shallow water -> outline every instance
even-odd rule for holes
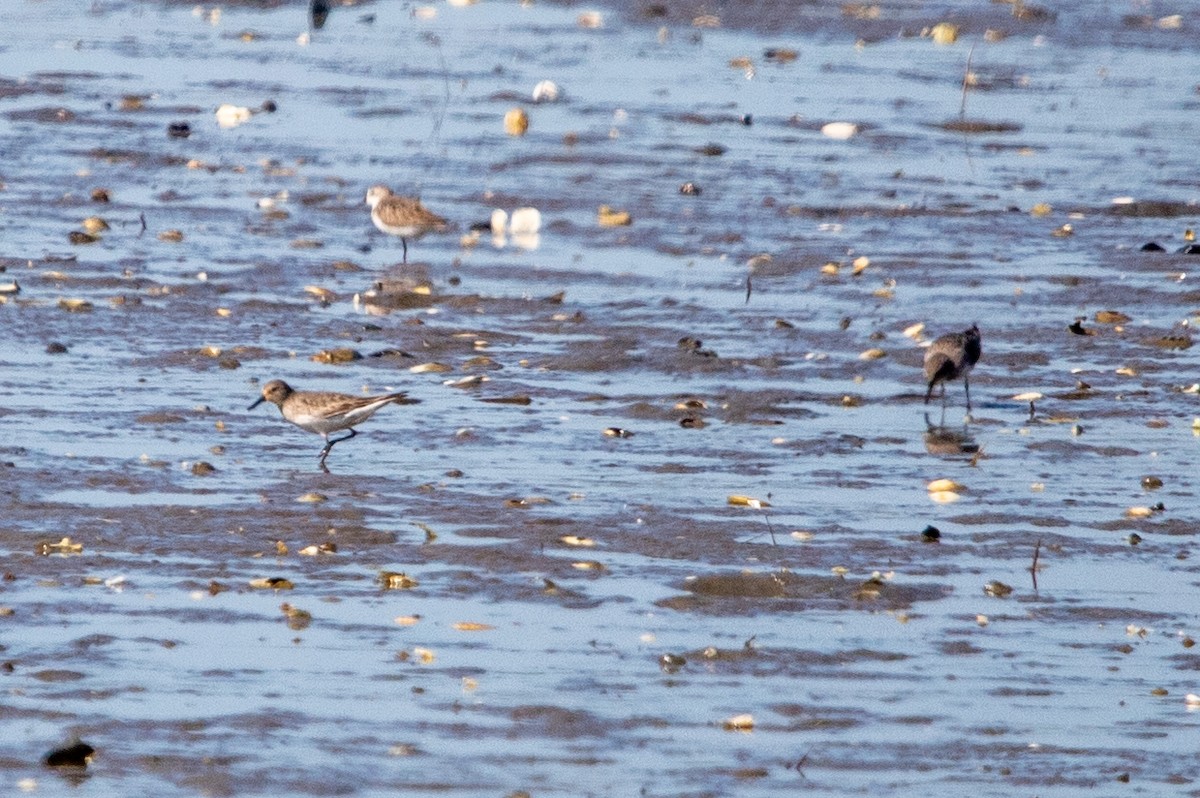
[[[1195,636],[1195,382],[1189,325],[1200,307],[1183,231],[1196,223],[1194,54],[1189,24],[1094,2],[1051,19],[1014,19],[1008,6],[884,4],[855,16],[834,5],[761,4],[716,10],[717,24],[675,6],[599,6],[601,28],[579,25],[579,5],[439,5],[428,20],[395,3],[333,8],[323,29],[309,31],[305,4],[68,3],[19,1],[0,55],[0,125],[8,157],[0,176],[1,281],[21,286],[0,308],[0,418],[4,421],[0,664],[0,782],[37,794],[292,795],[530,795],[1031,794],[1196,792]],[[317,471],[318,439],[249,404],[272,377],[312,390],[407,390],[421,405],[384,408]],[[903,332],[924,321],[926,338],[978,322],[985,340],[966,419],[961,383],[925,408],[918,343]],[[409,243],[410,265],[370,223],[362,195],[376,181],[416,193],[458,229]],[[545,223],[534,248],[462,239],[492,208],[539,207]],[[99,751],[86,772],[45,770],[40,758],[75,735]],[[212,112],[222,103],[256,107],[270,99],[279,110],[221,130]],[[919,32],[946,18],[963,25],[958,42],[938,47]],[[943,477],[966,486],[954,503],[933,503],[925,485]],[[532,119],[524,138],[504,135],[503,113],[522,104]],[[67,239],[92,214],[111,225],[92,245]],[[966,119],[1015,130],[956,133],[969,61]],[[563,87],[557,104],[526,99],[542,78]],[[630,211],[632,225],[600,227],[599,205]],[[311,356],[344,347],[363,357],[334,366]],[[848,141],[821,134],[836,120],[860,126]],[[387,590],[381,572],[405,572],[417,585]],[[769,508],[730,505],[732,494],[769,501]],[[726,720],[745,713],[753,730],[726,730]],[[996,580],[1014,588],[1004,599],[983,591]],[[82,551],[42,549],[68,536]],[[252,587],[278,576],[290,589]]]

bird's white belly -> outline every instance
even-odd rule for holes
[[[406,238],[415,238],[423,229],[413,225],[389,225],[383,222],[377,215],[373,215],[372,220],[377,228],[383,232],[392,235],[400,236]]]
[[[348,415],[330,418],[306,413],[300,413],[293,416],[290,420],[299,427],[309,431],[321,434],[327,434],[331,432],[348,429],[360,420],[361,416]]]

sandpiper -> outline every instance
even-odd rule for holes
[[[326,443],[320,454],[319,465],[325,472],[329,472],[325,460],[334,444],[353,438],[357,434],[353,427],[366,420],[380,408],[390,403],[403,404],[416,404],[420,400],[408,399],[404,392],[373,396],[356,396],[347,394],[328,392],[296,391],[283,380],[272,380],[263,386],[261,397],[248,407],[252,410],[265,401],[277,405],[286,420],[305,430],[322,435]],[[329,434],[340,430],[348,430],[349,434],[339,438],[330,439]]]
[[[942,396],[945,401],[945,381],[961,377],[964,382],[968,414],[971,409],[969,390],[969,374],[981,356],[981,334],[976,324],[960,333],[952,333],[938,337],[927,350],[924,357],[924,373],[928,386],[925,402],[929,402],[934,388],[938,383],[942,383]]]
[[[418,239],[426,233],[433,231],[442,232],[449,228],[446,220],[425,208],[417,198],[396,195],[385,185],[374,185],[366,192],[366,202],[371,208],[371,218],[377,228],[387,234],[400,236],[403,248],[403,262],[407,264],[407,238]]]

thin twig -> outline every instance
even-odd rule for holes
[[[1042,542],[1040,538],[1039,538],[1036,543],[1031,565],[1029,569],[1032,579],[1032,583],[1035,594],[1038,590],[1037,575],[1037,570]]]
[[[960,109],[960,119],[965,117],[965,109],[970,79],[975,44],[973,43],[970,49],[962,83],[962,89]]]
[[[769,534],[771,539],[772,545],[777,545],[773,527],[770,521],[769,516],[765,507],[760,507],[763,513],[764,520],[765,520],[768,527]],[[768,502],[770,499],[772,494],[768,492],[767,496]]]
[[[441,39],[435,36],[433,41],[438,57],[443,79],[443,102],[431,131],[431,140],[438,141],[451,98],[450,72],[441,46]]]
[[[803,770],[803,767],[806,763],[811,753],[811,748],[800,757],[800,759],[793,764],[789,763],[786,767],[790,768],[794,768],[798,775],[806,781],[807,777]]]

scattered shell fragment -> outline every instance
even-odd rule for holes
[[[294,606],[286,602],[280,605],[280,609],[286,619],[287,625],[294,630],[299,630],[307,628],[311,623],[313,618],[310,612]]]
[[[875,360],[883,358],[887,354],[885,350],[878,348],[872,348],[861,352],[858,356],[860,360]]]
[[[930,493],[941,492],[962,492],[966,490],[965,486],[952,480],[945,478],[941,478],[928,482],[927,489]]]
[[[607,205],[601,205],[598,210],[598,221],[601,226],[610,227],[631,225],[632,221],[631,214],[627,211],[614,209]]]
[[[757,509],[761,509],[772,505],[767,501],[744,495],[736,494],[727,496],[727,504],[734,506],[745,506]]]
[[[744,713],[727,718],[723,721],[722,725],[725,730],[732,731],[751,731],[755,724],[752,714]]]
[[[337,295],[332,290],[322,287],[313,285],[309,285],[304,288],[305,292],[315,297],[319,300],[326,303],[334,301]]]
[[[903,335],[915,341],[921,340],[926,326],[924,322],[920,322],[913,324],[903,330]]]
[[[87,233],[94,234],[109,230],[110,226],[101,218],[97,216],[91,216],[86,218],[82,222],[82,226]]]
[[[1011,595],[1013,591],[1012,587],[997,580],[993,580],[984,585],[983,590],[986,595],[1001,598]]]
[[[607,571],[607,568],[600,562],[592,560],[583,560],[579,561],[571,562],[571,567],[577,570],[603,572]]]
[[[83,299],[73,298],[65,298],[58,301],[58,307],[68,312],[79,313],[84,313],[91,312],[94,308],[93,304],[89,301]]]
[[[665,653],[659,659],[659,665],[660,669],[669,674],[677,672],[686,666],[687,660],[681,655],[670,653]]]
[[[403,589],[411,589],[418,586],[418,581],[402,572],[382,571],[378,577],[384,589],[396,590]]]
[[[494,209],[490,215],[489,224],[490,229],[493,235],[503,237],[507,231],[508,225],[508,213],[502,209]]]
[[[959,34],[959,27],[951,23],[942,22],[935,25],[929,31],[930,38],[938,45],[945,45],[954,43],[957,39]]]
[[[602,434],[607,437],[622,438],[628,438],[633,437],[634,433],[628,430],[618,427],[609,427],[604,429]]]
[[[453,367],[447,364],[432,362],[414,365],[408,369],[412,373],[443,373],[453,371]]]
[[[464,389],[477,387],[483,383],[490,381],[490,377],[483,375],[473,375],[455,380],[449,380],[442,382],[443,385],[448,387]]]
[[[59,554],[80,554],[83,550],[83,544],[74,542],[68,537],[63,537],[59,542],[42,542],[38,544],[37,553],[43,556],[56,553]]]
[[[421,615],[406,615],[404,616],[399,616],[394,619],[394,623],[401,626],[416,626],[421,620]]]
[[[295,587],[294,583],[287,579],[282,577],[269,577],[250,580],[249,586],[256,589],[290,590]]]
[[[302,495],[297,498],[296,501],[302,503],[321,503],[327,501],[328,497],[326,495],[316,492],[310,492]]]
[[[335,364],[346,363],[361,359],[363,355],[355,350],[347,348],[337,348],[339,349],[325,350],[321,351],[311,356],[310,360],[320,363]]]
[[[603,17],[601,13],[597,11],[583,11],[577,17],[577,23],[579,27],[590,29],[597,29],[603,27]]]
[[[537,103],[548,102],[554,102],[558,100],[560,95],[560,90],[557,84],[550,80],[542,80],[536,84],[532,92],[532,100]]]
[[[542,220],[540,211],[533,207],[522,207],[514,210],[510,216],[508,228],[510,233],[514,236],[532,235],[540,231]]]
[[[495,628],[494,626],[486,623],[464,621],[452,623],[452,626],[455,630],[472,632],[477,631],[489,631]]]
[[[519,137],[525,135],[529,127],[529,118],[527,113],[523,108],[515,107],[506,112],[504,119],[504,129],[507,134],[514,137]]]
[[[215,117],[218,125],[222,128],[228,129],[236,127],[248,121],[253,116],[253,112],[249,107],[235,106],[227,103],[219,106],[215,112]]]
[[[1053,211],[1052,206],[1047,203],[1037,203],[1031,208],[1030,213],[1035,217],[1044,217],[1050,215]]]
[[[509,499],[504,502],[504,507],[515,508],[528,508],[537,505],[545,505],[553,503],[549,498],[538,496],[532,496],[518,499]]]
[[[559,540],[565,545],[575,547],[595,547],[596,543],[593,538],[571,535],[560,536]]]
[[[1095,322],[1102,324],[1124,324],[1132,321],[1131,317],[1124,313],[1119,311],[1108,310],[1098,311],[1095,315]]]
[[[1185,697],[1185,704],[1189,707],[1200,707],[1200,695],[1189,693]]]
[[[180,230],[174,229],[171,229],[160,232],[157,237],[161,241],[169,243],[181,243],[184,239],[184,235]]]
[[[790,63],[798,59],[799,54],[796,50],[788,48],[771,47],[764,50],[764,58],[775,63],[780,64]]]
[[[0,295],[13,295],[19,293],[21,289],[18,283],[14,280],[6,283],[0,283]]]

